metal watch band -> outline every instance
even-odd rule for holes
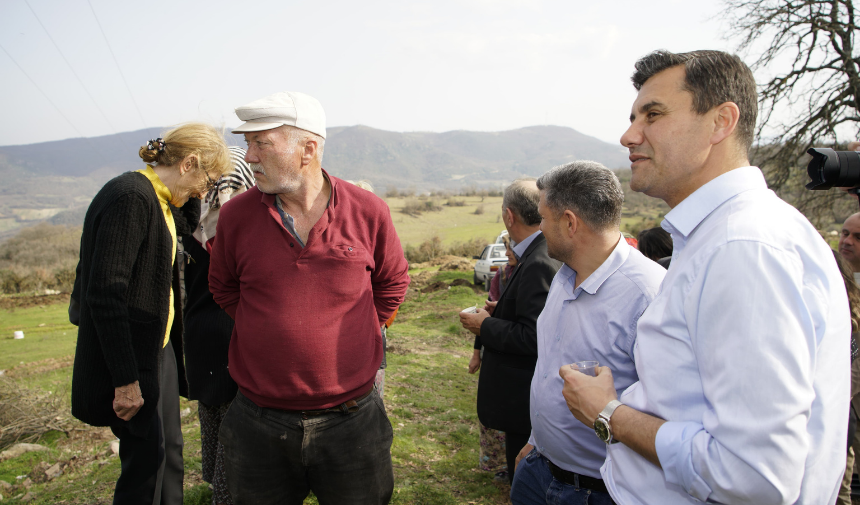
[[[616,399],[609,402],[600,413],[599,416],[602,417],[608,421],[610,420],[611,416],[618,407],[624,404],[617,399]]]
[[[595,429],[598,433],[598,436],[608,444],[613,444],[618,442],[613,435],[610,422],[611,417],[614,411],[623,403],[616,399],[609,402],[600,413],[596,422],[595,423]],[[602,425],[608,439],[604,439],[598,430],[598,424]]]

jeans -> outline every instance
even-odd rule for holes
[[[239,392],[222,422],[219,438],[224,447],[227,484],[235,504],[301,504],[311,490],[321,505],[374,504],[387,504],[393,492],[393,472],[390,451],[394,433],[376,389],[370,395],[358,402],[358,409],[352,412],[330,412],[318,415],[306,415],[298,411],[285,411],[259,407]]]
[[[536,450],[532,450],[520,463],[514,475],[514,479],[511,491],[511,500],[514,505],[615,505],[608,493],[579,488],[556,480],[551,474],[548,460]]]

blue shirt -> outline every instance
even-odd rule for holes
[[[512,245],[512,250],[518,260],[519,260],[528,248],[533,241],[542,231],[538,230],[526,238],[521,242]]]
[[[850,322],[846,290],[829,246],[805,217],[768,190],[760,169],[747,166],[728,172],[702,186],[668,213],[662,226],[672,235],[674,246],[671,265],[658,295],[639,320],[634,356],[640,381],[626,390],[619,400],[634,408],[666,420],[657,433],[656,448],[662,470],[620,443],[610,446],[602,474],[612,497],[619,505],[696,503],[817,504],[834,503],[845,467],[850,369]]]
[[[604,263],[575,289],[576,272],[566,265],[562,266],[552,282],[545,306],[537,322],[538,358],[531,385],[530,410],[532,430],[530,442],[542,454],[561,468],[600,479],[600,468],[605,459],[606,444],[597,437],[593,429],[577,421],[570,412],[561,393],[563,382],[559,375],[559,367],[578,361],[595,360],[612,370],[616,388],[619,393],[637,380],[633,356],[637,320],[656,294],[666,270],[630,246],[619,233],[618,243]]]

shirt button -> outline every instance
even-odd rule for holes
[[[548,374],[546,373],[544,373],[543,377],[546,378]]]
[[[290,247],[294,247],[294,244],[292,243],[290,243]]]

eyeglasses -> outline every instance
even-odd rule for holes
[[[206,185],[204,191],[207,193],[216,187],[216,181],[212,179],[206,170],[203,170],[207,180]]]

